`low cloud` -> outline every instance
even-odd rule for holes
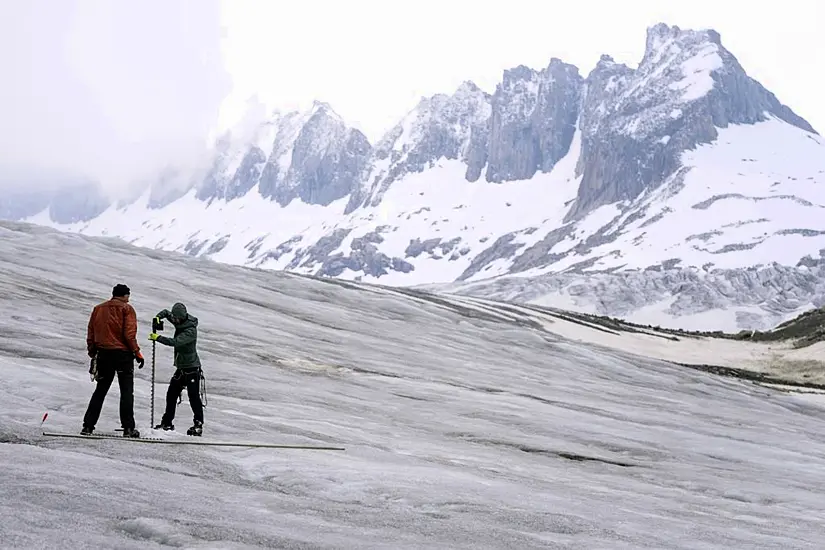
[[[0,8],[0,66],[3,70],[0,92],[0,118],[4,125],[0,137],[0,185],[58,184],[80,180],[96,181],[115,196],[137,181],[149,181],[166,166],[191,166],[202,160],[222,103],[231,90],[231,81],[221,58],[221,16],[219,0],[147,0],[128,2],[101,0],[27,0],[23,2],[4,2]]]

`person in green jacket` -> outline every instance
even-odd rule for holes
[[[200,395],[200,382],[202,378],[201,364],[197,351],[197,335],[198,319],[188,313],[186,306],[179,302],[174,304],[171,311],[165,309],[159,312],[156,317],[160,320],[167,319],[175,326],[175,333],[172,338],[166,337],[153,332],[149,335],[149,339],[174,348],[174,365],[176,369],[170,381],[166,396],[166,408],[160,423],[154,429],[174,430],[173,421],[175,416],[177,400],[185,387],[194,416],[194,425],[187,431],[188,435],[201,436],[204,418],[203,411],[203,406]]]

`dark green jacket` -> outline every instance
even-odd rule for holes
[[[201,368],[201,363],[196,349],[197,341],[197,333],[198,319],[191,315],[187,315],[186,319],[181,323],[175,326],[175,336],[171,338],[159,335],[156,342],[174,347],[174,366],[182,370],[192,371]]]

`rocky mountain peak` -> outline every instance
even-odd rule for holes
[[[552,57],[549,62],[545,72],[549,74],[556,74],[569,73],[578,77],[579,71],[578,67],[567,63],[556,57]]]
[[[456,99],[468,97],[473,97],[480,94],[486,96],[488,95],[482,91],[474,82],[467,80],[461,83],[458,87],[453,95]]]
[[[768,113],[807,131],[813,131],[809,124],[783,105],[757,82],[749,77],[733,55],[723,47],[719,33],[713,30],[685,30],[661,23],[648,28],[644,55],[637,69],[631,69],[603,57],[587,78],[587,90],[581,113],[582,151],[576,170],[582,178],[577,199],[567,216],[567,221],[577,218],[600,206],[620,201],[632,201],[644,191],[659,186],[680,169],[682,152],[703,143],[710,143],[717,138],[717,129],[733,124],[751,124],[765,120]]]
[[[296,141],[301,141],[303,146],[312,147],[320,151],[325,151],[344,140],[351,129],[347,125],[339,115],[326,103],[315,101],[312,106],[306,113],[302,113],[298,118],[301,122],[300,129],[296,137]]]
[[[260,177],[259,191],[265,197],[273,199],[284,206],[296,198],[310,204],[327,205],[348,195],[359,187],[361,174],[368,160],[372,147],[364,134],[359,130],[349,127],[341,117],[326,102],[314,101],[310,109],[301,113],[293,113],[286,124],[282,124],[275,136],[272,152],[264,164]]]
[[[318,100],[314,100],[310,108],[304,113],[304,117],[308,120],[317,117],[326,120],[330,124],[338,126],[342,125],[346,127],[346,124],[342,117],[333,109],[329,103]]]
[[[396,125],[389,131],[375,147],[371,168],[362,186],[347,206],[347,213],[364,204],[376,205],[392,183],[406,174],[420,172],[430,167],[437,159],[460,160],[467,165],[466,178],[471,181],[478,179],[486,162],[486,154],[491,106],[491,97],[473,82],[465,81],[451,94],[437,94],[424,98]]]
[[[712,29],[701,29],[697,30],[687,29],[682,29],[676,25],[671,26],[660,22],[647,28],[644,59],[659,52],[665,51],[666,47],[671,43],[686,45],[700,45],[706,43],[714,44],[721,47],[721,38],[719,33]]]
[[[198,191],[198,197],[204,200],[224,199],[231,200],[244,195],[256,187],[261,195],[284,205],[297,198],[309,203],[326,205],[347,195],[357,186],[361,171],[372,147],[362,132],[348,126],[328,103],[316,100],[304,111],[274,112],[253,124],[247,118],[242,126],[223,135],[216,145],[215,160]]]
[[[506,71],[492,98],[492,114],[486,177],[488,181],[499,182],[531,178],[538,171],[549,171],[568,151],[574,135],[583,81],[577,68],[554,57],[545,69],[537,71],[522,65]]]
[[[464,81],[452,95],[440,94],[422,98],[416,107],[409,112],[376,146],[380,159],[392,157],[391,162],[396,164],[402,157],[407,158],[416,153],[416,149],[420,149],[419,144],[430,139],[432,133],[448,130],[455,132],[452,141],[466,141],[473,125],[489,116],[489,108],[490,96],[472,82]],[[457,153],[451,154],[444,154],[447,158],[457,158]],[[438,156],[421,161],[435,160]],[[434,149],[432,153],[440,152]]]

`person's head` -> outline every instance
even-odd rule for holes
[[[187,318],[187,311],[186,306],[182,303],[179,302],[174,304],[171,310],[170,315],[170,321],[174,324],[178,324],[183,321]]]
[[[113,287],[112,294],[112,298],[118,298],[124,301],[128,302],[130,297],[130,291],[129,287],[123,284],[118,284]]]

